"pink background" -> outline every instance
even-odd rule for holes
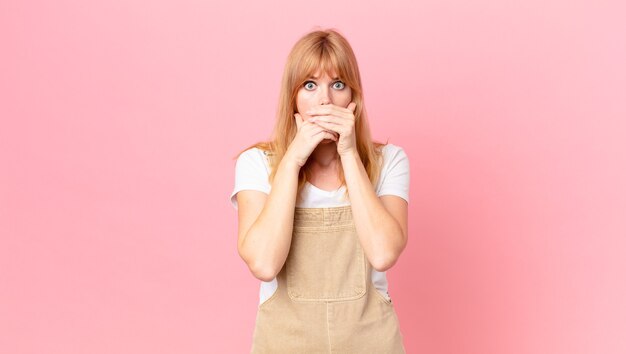
[[[374,137],[404,147],[411,159],[410,241],[398,264],[389,271],[390,286],[409,353],[492,353],[609,354],[626,353],[626,30],[623,1],[473,1],[451,0],[359,2],[243,2],[110,0],[94,2],[61,0],[57,1],[2,1],[0,12],[0,353],[246,353],[249,349],[258,299],[258,285],[236,252],[236,213],[227,200],[234,181],[234,155],[248,145],[269,136],[277,101],[280,76],[289,49],[300,36],[317,26],[338,28],[351,42],[359,60]]]

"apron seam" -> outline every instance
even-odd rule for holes
[[[327,329],[328,339],[329,349],[329,353],[332,353],[332,345],[330,331],[330,325],[329,316],[328,311],[329,313],[329,307],[330,307],[328,302],[326,302],[326,311]]]

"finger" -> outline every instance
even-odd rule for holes
[[[297,128],[297,130],[299,130],[303,123],[303,120],[300,114],[299,113],[295,113],[294,116],[296,122]]]
[[[322,130],[322,131],[315,134],[312,136],[318,136],[321,138],[320,141],[324,139],[328,139],[337,142],[338,140],[339,135],[338,134],[331,131],[326,130]]]
[[[323,137],[326,139],[332,140],[336,142],[338,141],[338,139],[336,135],[334,133],[326,132],[325,136]]]
[[[324,128],[320,126],[316,126],[314,130],[312,132],[311,136],[315,136],[319,134],[327,133],[331,133],[336,134],[334,131]]]
[[[311,107],[310,109],[306,111],[306,115],[307,114],[312,117],[315,116],[326,115],[337,114],[341,113],[341,109],[345,111],[345,108],[343,108],[330,104],[328,105],[319,105]]]
[[[308,124],[303,127],[304,128],[306,132],[308,130],[311,134],[309,135],[314,135],[326,130],[328,130],[316,124]]]
[[[342,129],[342,125],[339,124],[326,122],[318,120],[314,123],[328,130],[341,134]]]
[[[315,117],[331,115],[338,115],[342,113],[342,112],[335,110],[331,109],[324,107],[326,108],[317,109],[313,109],[307,112],[308,115],[315,118]]]
[[[330,115],[322,115],[318,116],[314,117],[316,118],[311,118],[310,122],[325,122],[333,124],[339,124],[339,125],[347,123],[352,120],[353,120],[353,116],[351,117],[338,116]]]
[[[332,116],[320,116],[315,120],[315,124],[319,123],[323,123],[330,124],[336,126],[349,126],[349,125],[351,121],[349,118],[338,117]]]
[[[312,107],[308,110],[305,113],[311,116],[324,115],[329,115],[331,114],[340,115],[344,113],[354,113],[356,106],[356,102],[350,102],[347,107],[337,106],[333,104],[323,105],[317,105]]]

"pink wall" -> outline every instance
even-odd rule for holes
[[[123,0],[93,2],[60,0],[55,2],[9,1],[0,6],[0,316],[0,353],[243,353],[249,350],[258,296],[258,285],[236,253],[236,214],[228,202],[234,175],[234,156],[241,148],[270,136],[280,76],[290,45],[316,25],[338,27],[351,41],[360,63],[375,138],[405,147],[411,159],[410,243],[398,264],[389,272],[390,285],[409,353],[451,354],[480,353],[618,354],[626,352],[626,32],[623,17],[626,9],[622,1],[383,1],[371,6],[359,1],[275,2],[151,1]]]

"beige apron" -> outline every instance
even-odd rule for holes
[[[383,353],[388,354],[405,353],[397,317],[391,302],[378,292],[371,280],[372,267],[365,256],[357,236],[350,206],[327,208],[295,208],[293,235],[289,254],[283,267],[277,277],[278,287],[274,294],[259,306],[253,338],[252,353],[290,353],[343,353],[368,354]]]

